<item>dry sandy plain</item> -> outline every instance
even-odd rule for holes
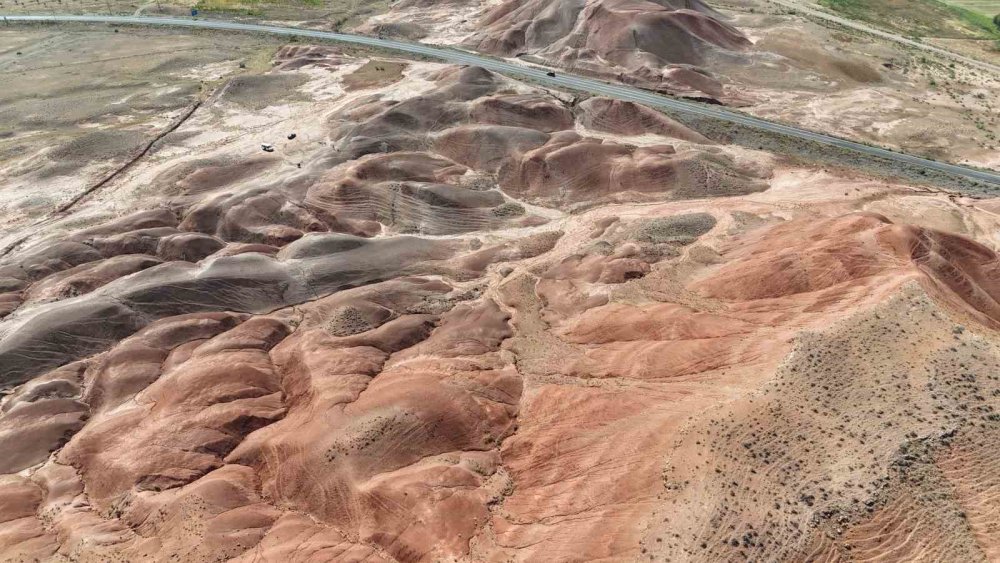
[[[643,106],[543,90],[483,71],[325,46],[267,44],[263,39],[122,29],[24,28],[0,33],[3,254],[0,269],[0,555],[3,561],[995,561],[999,558],[1000,320],[1000,204],[719,143]],[[677,24],[677,54],[696,58],[667,68],[643,50],[612,60],[616,36],[589,46],[546,39],[550,23],[505,37],[484,24],[472,32],[495,49],[538,40],[537,57],[583,57],[597,74],[618,66],[665,88],[717,96],[767,114],[760,90],[733,88],[722,60],[754,54],[746,35],[700,10],[670,10],[648,25]],[[912,76],[876,68],[877,85],[820,82],[815,90],[845,101],[863,91],[918,91]],[[792,31],[748,11],[737,22],[777,54]],[[809,84],[806,62],[790,62],[791,46],[777,71]],[[923,99],[911,106],[953,117]],[[986,154],[955,141],[965,158]],[[888,121],[889,103],[870,109]],[[851,64],[836,72],[868,76]]]

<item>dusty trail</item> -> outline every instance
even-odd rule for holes
[[[56,209],[55,213],[60,214],[70,211],[74,206],[118,177],[146,155],[160,140],[180,127],[200,108],[204,100],[197,100],[179,117],[147,143],[141,151],[102,180],[79,194],[71,200]]]

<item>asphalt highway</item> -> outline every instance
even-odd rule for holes
[[[924,169],[949,174],[1000,187],[1000,173],[930,160],[916,156],[892,151],[750,116],[715,106],[677,99],[636,88],[556,71],[556,76],[549,76],[546,70],[449,48],[434,47],[417,43],[349,34],[280,26],[251,24],[207,19],[138,16],[68,15],[0,15],[9,22],[79,22],[179,27],[269,34],[334,41],[391,50],[433,58],[457,64],[477,66],[515,78],[527,79],[544,86],[572,90],[639,103],[665,110],[707,117],[793,138],[848,150]]]

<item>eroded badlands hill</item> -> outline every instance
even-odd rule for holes
[[[718,144],[647,107],[539,90],[477,69],[366,57],[326,47],[293,46],[278,50],[268,73],[229,75],[214,86],[197,111],[124,174],[71,206],[12,233],[25,239],[0,261],[0,389],[0,556],[11,561],[252,561],[991,560],[997,558],[996,455],[1000,316],[995,203],[788,164],[774,155]]]
[[[720,97],[726,96],[721,83],[705,66],[719,57],[736,56],[753,45],[739,30],[726,23],[721,15],[700,1],[652,0],[561,0],[554,2],[535,0],[510,0],[502,3],[466,0],[444,4],[414,0],[394,4],[387,14],[372,17],[359,31],[383,36],[390,35],[441,43],[460,43],[464,47],[503,57],[522,57],[560,67],[673,93]]]
[[[526,64],[538,63],[556,69],[629,83],[640,87],[731,106],[768,119],[933,158],[997,169],[1000,165],[996,102],[1000,95],[1000,75],[932,52],[910,47],[799,14],[766,0],[645,0],[453,0],[446,2],[403,0],[357,27],[357,32],[459,46]],[[976,57],[996,63],[996,50],[985,49],[993,42],[982,40]],[[946,48],[962,49],[960,43],[948,42]]]

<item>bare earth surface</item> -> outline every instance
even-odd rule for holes
[[[1000,555],[997,442],[1000,437],[1000,203],[795,163],[773,154],[718,143],[660,113],[632,104],[546,91],[483,71],[322,46],[143,31],[21,29],[0,33],[0,68],[14,84],[2,91],[0,219],[5,223],[0,281],[0,558],[6,561],[995,561]],[[755,46],[701,3],[664,3],[648,17],[651,30],[670,26],[687,39],[620,57],[621,19],[639,0],[574,3],[522,4],[496,13],[468,39],[504,53],[520,49],[636,73],[655,70],[658,84],[757,103],[722,80],[701,81],[699,65],[752,55]],[[883,71],[848,65],[822,68],[856,82],[888,80]],[[80,51],[124,57],[107,67],[70,66]],[[546,35],[596,21],[606,34]]]

